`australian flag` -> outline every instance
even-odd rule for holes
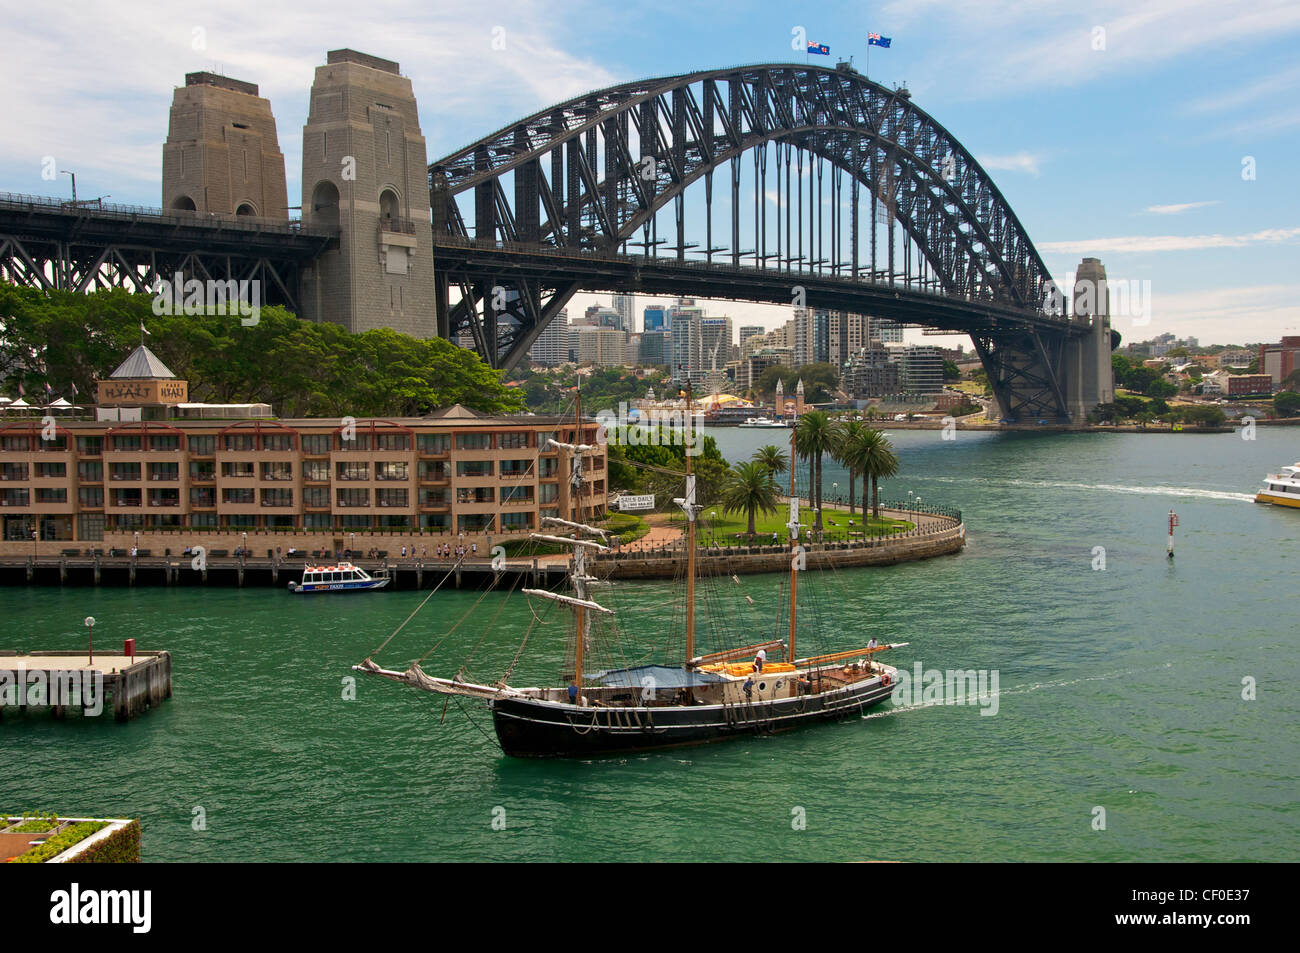
[[[891,38],[882,36],[878,33],[868,33],[868,46],[876,46],[884,48],[890,48],[891,42]]]
[[[809,42],[807,46],[807,53],[817,55],[830,55],[830,50],[828,45]]]

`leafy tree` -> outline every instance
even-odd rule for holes
[[[945,382],[950,381],[959,381],[961,378],[961,372],[955,362],[945,359],[943,365],[943,378]]]
[[[848,470],[849,508],[850,516],[855,513],[855,488],[856,478],[862,464],[860,452],[865,434],[872,430],[860,421],[851,420],[843,425],[839,442],[835,451],[835,459]],[[866,505],[864,484],[864,510]]]
[[[1285,391],[1275,394],[1273,401],[1275,410],[1278,415],[1284,417],[1291,417],[1300,415],[1300,393]]]

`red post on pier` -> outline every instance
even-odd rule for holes
[[[1175,512],[1171,509],[1169,512],[1168,535],[1168,558],[1174,558],[1173,542],[1174,528],[1179,525],[1179,519]]]
[[[129,638],[124,641],[124,654],[130,658],[134,663],[135,647],[135,638]]]

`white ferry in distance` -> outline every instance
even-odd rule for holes
[[[767,417],[761,416],[748,418],[737,426],[741,428],[761,428],[765,429],[784,428],[788,426],[785,422],[777,421]]]
[[[1284,467],[1280,473],[1267,475],[1263,486],[1256,496],[1255,502],[1264,503],[1300,508],[1300,461],[1294,465]]]
[[[291,591],[298,593],[378,589],[387,586],[391,580],[386,570],[381,570],[376,576],[372,576],[364,570],[349,563],[343,562],[335,565],[325,566],[305,566],[302,583],[291,582],[287,585]]]

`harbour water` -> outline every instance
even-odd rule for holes
[[[998,672],[997,714],[986,717],[978,706],[883,706],[863,716],[790,735],[588,763],[515,761],[500,756],[485,712],[378,680],[361,679],[347,701],[348,670],[394,630],[427,593],[399,591],[306,598],[273,588],[1,588],[2,648],[76,648],[84,643],[83,617],[96,617],[95,641],[114,648],[126,637],[173,654],[174,698],[131,723],[33,714],[0,722],[0,810],[142,818],[145,861],[434,860],[1300,860],[1300,653],[1296,641],[1296,561],[1300,556],[1300,512],[1251,502],[1264,473],[1300,458],[1300,430],[1260,428],[1253,442],[1234,435],[1023,435],[898,431],[901,474],[881,495],[960,506],[969,524],[969,544],[961,556],[834,574],[825,604],[826,648],[863,646],[869,638],[911,642],[888,660],[902,668],[991,670]],[[511,663],[531,614],[514,598],[492,632],[471,623],[454,632],[423,666],[432,674],[451,675],[463,661],[476,680],[494,681]],[[379,658],[392,668],[425,652],[482,593],[441,591]],[[666,582],[621,586],[617,600],[628,630],[662,641]],[[561,665],[563,631],[537,626],[512,683],[550,683]],[[712,435],[733,461],[787,436],[779,431],[718,430]],[[744,577],[738,592],[772,605],[781,577]],[[1164,555],[1168,509],[1180,514],[1174,561]],[[847,495],[845,474],[826,465],[826,494]],[[1255,700],[1243,700],[1243,680],[1254,680]]]

